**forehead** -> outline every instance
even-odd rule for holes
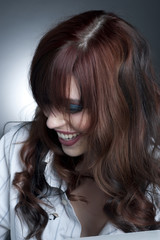
[[[71,78],[69,90],[68,91],[70,92],[67,92],[67,96],[68,95],[70,99],[78,99],[79,100],[81,96],[80,95],[80,91],[78,87],[77,83],[74,77],[72,76]]]

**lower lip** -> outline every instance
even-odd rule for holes
[[[61,144],[67,146],[71,146],[75,144],[81,137],[81,135],[79,135],[73,139],[69,140],[67,140],[67,141],[61,138],[58,138]]]

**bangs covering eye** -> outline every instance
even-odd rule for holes
[[[83,108],[83,106],[79,104],[70,104],[69,107],[68,111],[69,109],[69,113],[73,114],[76,113],[81,112]]]
[[[57,112],[57,110],[63,113],[64,114],[74,114],[82,111],[83,109],[83,105],[80,103],[73,103],[73,100],[68,100],[67,98],[66,103],[63,107],[62,105],[59,109],[56,109]],[[54,114],[55,107],[51,106],[51,107],[48,105],[47,105],[43,108],[41,108],[41,109],[46,117],[47,116],[50,115],[48,114],[52,112]]]

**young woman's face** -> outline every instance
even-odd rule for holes
[[[46,124],[48,128],[53,129],[56,131],[63,150],[65,154],[75,157],[84,154],[87,150],[87,138],[86,133],[89,126],[89,121],[90,123],[89,116],[87,110],[82,107],[80,100],[80,95],[74,79],[72,76],[71,81],[70,90],[69,94],[70,106],[66,113],[64,114],[55,110],[49,113],[45,113],[46,117],[47,115],[47,120]]]

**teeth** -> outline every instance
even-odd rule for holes
[[[80,134],[76,133],[78,134],[65,134],[57,132],[58,136],[63,139],[66,140],[70,140],[78,136]]]

